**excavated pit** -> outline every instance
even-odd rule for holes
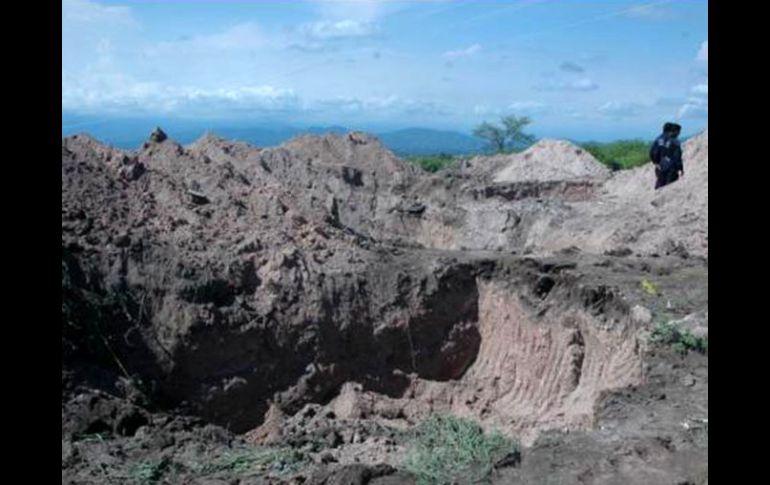
[[[571,277],[529,274],[525,272],[513,284],[498,277],[478,276],[472,290],[451,296],[466,302],[461,306],[475,310],[455,322],[448,334],[461,332],[472,337],[429,342],[419,318],[408,323],[410,352],[414,345],[421,350],[411,358],[411,368],[402,366],[386,367],[380,374],[399,376],[407,386],[398,392],[379,392],[371,386],[371,375],[354,371],[328,407],[339,420],[374,420],[398,427],[419,423],[433,413],[447,413],[474,419],[490,429],[497,429],[530,445],[542,430],[588,430],[594,426],[594,405],[603,392],[640,384],[642,377],[641,352],[638,340],[639,328],[612,296],[591,290],[577,290]],[[273,421],[251,433],[255,440],[277,439],[282,425]],[[437,351],[443,356],[438,359],[430,357]],[[280,408],[280,415],[291,414]],[[420,365],[424,359],[432,365]]]
[[[557,276],[535,273],[525,264],[518,266],[519,288],[498,273],[509,264],[504,253],[451,250],[469,248],[521,249],[527,229],[538,222],[530,200],[545,197],[557,203],[590,198],[604,173],[584,152],[564,180],[518,180],[517,164],[541,163],[534,158],[500,159],[509,173],[504,184],[457,186],[458,181],[422,175],[363,134],[344,137],[304,137],[276,149],[261,150],[207,136],[186,149],[164,137],[147,141],[138,153],[115,151],[85,136],[66,139],[63,148],[63,232],[63,263],[71,275],[89,274],[74,283],[73,300],[90,294],[94,309],[107,308],[114,320],[105,331],[116,338],[108,352],[120,356],[121,367],[152,383],[158,402],[185,407],[213,422],[242,433],[260,424],[271,403],[290,415],[309,403],[329,403],[347,382],[355,382],[374,395],[405,402],[403,414],[414,423],[431,412],[445,411],[473,417],[518,436],[534,437],[540,429],[589,427],[593,401],[602,390],[633,384],[639,379],[635,334],[622,316],[609,328],[564,289],[574,283],[556,283]],[[542,143],[543,151],[570,152],[572,145]],[[403,249],[377,242],[391,233]],[[465,197],[480,202],[463,210]],[[441,250],[409,248],[414,242]]]
[[[540,143],[541,154],[476,159],[438,176],[424,174],[394,157],[369,136],[352,134],[345,136],[303,137],[275,149],[260,149],[207,136],[187,148],[156,136],[135,153],[112,149],[82,135],[62,141],[62,329],[63,407],[80,416],[63,423],[63,435],[109,428],[112,414],[121,417],[114,428],[131,436],[149,420],[133,408],[125,415],[108,410],[92,417],[79,409],[92,405],[78,395],[83,386],[118,396],[141,394],[146,409],[196,416],[260,443],[289,444],[308,415],[332,421],[326,425],[350,431],[350,424],[408,429],[436,412],[466,417],[530,445],[546,432],[596,430],[597,408],[608,394],[645,383],[641,337],[651,323],[631,307],[640,302],[661,313],[672,305],[659,299],[638,300],[639,282],[653,274],[660,284],[695,289],[681,299],[688,311],[707,309],[707,270],[696,260],[633,259],[631,253],[664,254],[669,246],[707,257],[707,222],[692,216],[674,239],[658,229],[647,238],[637,222],[638,241],[625,234],[630,202],[618,199],[624,187],[636,187],[647,172],[615,176],[595,166],[585,152],[564,170],[542,167],[542,157],[576,155],[572,144]],[[687,149],[700,160],[695,181],[682,184],[684,195],[707,205],[695,182],[707,179],[707,133]],[[658,205],[679,206],[677,194],[667,191],[651,196],[638,188],[639,211],[652,218]],[[538,166],[546,180],[533,180],[519,168]],[[586,232],[596,216],[601,238]],[[372,462],[395,456],[387,451],[371,456]],[[339,460],[356,460],[357,447]]]

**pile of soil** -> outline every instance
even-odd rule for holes
[[[557,217],[541,220],[539,230],[533,232],[527,243],[533,247],[547,251],[557,250],[572,245],[592,253],[611,252],[630,252],[641,255],[663,255],[672,254],[708,258],[708,132],[706,131],[684,143],[684,178],[655,192],[655,174],[652,164],[626,171],[616,172],[602,187],[592,199],[572,204],[570,217]]]
[[[611,171],[583,149],[569,142],[561,140],[541,140],[523,152],[518,154],[503,156],[498,156],[507,158],[504,168],[496,172],[493,180],[497,183],[504,183],[530,181],[546,182],[556,180],[585,179],[600,179],[607,178]]]
[[[633,480],[634,470],[655,470],[656,483],[700,482],[707,469],[707,437],[680,430],[678,419],[707,419],[707,356],[683,356],[648,345],[650,331],[661,317],[707,330],[707,263],[696,256],[707,255],[707,133],[685,144],[686,178],[654,194],[645,169],[612,175],[567,142],[543,142],[508,161],[475,159],[468,164],[433,176],[395,157],[374,138],[363,133],[301,137],[275,148],[254,147],[208,135],[184,148],[158,130],[135,152],[108,147],[83,134],[62,140],[62,483],[142,482],[179,483],[409,483],[402,466],[410,430],[432,414],[454,414],[507,434],[525,446],[522,462],[497,469],[492,480],[535,480],[557,467],[567,483],[577,476],[595,477],[593,483],[650,483],[650,474]],[[588,462],[577,457],[634,452],[637,442],[646,451],[618,460]],[[674,397],[663,402],[653,399],[658,391]],[[699,393],[682,404],[693,385]]]

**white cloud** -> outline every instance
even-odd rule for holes
[[[618,102],[613,101],[602,104],[598,109],[599,113],[613,117],[625,117],[637,115],[643,107],[641,104],[632,102]]]
[[[625,12],[626,16],[637,19],[652,20],[663,20],[672,18],[673,12],[668,6],[657,4],[642,4],[638,5],[635,5],[629,8]]]
[[[705,84],[699,84],[695,86],[691,89],[691,92],[696,95],[701,95],[708,96],[708,83],[703,83]]]
[[[566,79],[550,79],[536,86],[534,88],[543,91],[590,91],[598,89],[598,84],[588,77],[579,78],[570,80]]]
[[[696,56],[696,60],[706,62],[708,62],[708,39],[701,44],[701,46]]]
[[[62,20],[63,24],[84,24],[117,23],[127,25],[136,25],[136,22],[132,15],[130,8],[123,6],[105,6],[90,0],[62,0]]]
[[[134,17],[130,8],[122,6],[105,6],[89,0],[62,0],[62,65],[70,69],[82,68],[111,56],[114,51],[122,51],[126,45],[135,42],[140,26]]]
[[[513,111],[518,114],[530,115],[545,114],[551,111],[551,107],[547,104],[536,101],[518,101],[509,105],[509,109]]]
[[[566,114],[569,118],[576,119],[584,119],[586,118],[585,114],[584,114],[580,111],[572,109],[567,111]]]
[[[708,82],[696,85],[691,88],[692,95],[682,104],[677,114],[678,118],[708,118]]]
[[[336,21],[321,21],[304,25],[301,30],[309,38],[319,40],[325,40],[351,38],[364,37],[373,35],[379,31],[378,27],[375,23],[362,21],[351,19],[345,19]]]
[[[146,53],[150,56],[158,56],[199,54],[203,51],[233,51],[251,50],[265,46],[268,41],[267,37],[262,33],[258,25],[252,21],[235,25],[223,31],[211,34],[196,36],[182,40],[160,42],[146,49]]]
[[[372,22],[386,15],[403,7],[399,2],[394,2],[386,0],[311,0],[317,6],[319,14],[323,17],[329,19],[353,19],[364,22]]]
[[[192,42],[203,47],[207,47],[226,50],[233,49],[249,49],[261,46],[265,41],[265,37],[261,32],[256,23],[251,22],[238,24],[223,32],[215,34],[193,38]]]
[[[703,102],[699,100],[690,100],[685,104],[681,107],[677,115],[679,119],[694,118],[708,118],[708,104]]]
[[[466,57],[471,56],[481,51],[481,46],[478,44],[474,44],[470,46],[462,49],[460,49],[447,51],[442,54],[442,57],[449,59],[454,59],[462,57]]]
[[[504,112],[500,107],[494,107],[484,104],[478,104],[473,107],[473,111],[474,115],[481,116],[500,115]]]
[[[684,98],[672,97],[662,97],[655,100],[654,105],[658,107],[680,107],[684,102]]]
[[[62,77],[62,109],[82,112],[132,114],[169,114],[216,116],[226,114],[260,113],[291,110],[299,108],[299,100],[293,90],[266,85],[240,86],[224,88],[200,88],[183,85],[168,85],[155,82],[144,82],[135,80],[118,72],[90,72],[86,79],[76,80],[63,70]]]
[[[393,115],[405,115],[409,116],[422,115],[445,115],[449,113],[446,107],[436,102],[417,100],[396,95],[360,98],[356,97],[337,97],[315,100],[304,103],[304,109],[308,111],[354,114],[364,114],[372,116]]]
[[[369,117],[416,116],[424,115],[431,117],[450,114],[449,110],[439,103],[395,95],[366,97],[334,97],[302,98],[292,89],[266,85],[246,85],[223,88],[204,88],[185,85],[174,85],[138,81],[114,71],[90,72],[86,82],[79,82],[66,71],[62,71],[62,109],[87,114],[156,115],[172,114],[184,117],[193,116],[204,118],[231,117],[256,117],[284,113],[324,114],[333,116],[358,115]]]
[[[327,99],[321,99],[306,103],[305,108],[312,111],[316,111],[325,112],[329,111],[349,114],[352,113],[359,113],[364,111],[363,102],[359,99],[352,97],[334,97]]]
[[[594,90],[598,88],[598,84],[589,78],[582,78],[568,84],[569,88],[580,91],[587,91]]]
[[[403,112],[408,114],[427,113],[441,113],[446,110],[436,102],[417,100],[396,95],[392,95],[387,97],[378,97],[366,98],[363,102],[363,106],[365,110],[369,110],[376,111],[385,110]]]
[[[508,114],[527,115],[527,116],[545,114],[551,112],[551,106],[543,102],[527,100],[528,101],[518,101],[511,103],[506,107],[497,106],[493,106],[484,103],[476,104],[472,109],[473,114],[477,116],[500,116]]]
[[[453,8],[456,0],[427,0],[411,1],[389,0],[310,0],[316,7],[317,12],[322,18],[335,20],[344,19],[353,19],[366,22],[372,22],[400,11],[424,4],[450,4],[449,10]]]

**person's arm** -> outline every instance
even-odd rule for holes
[[[660,136],[653,141],[653,142],[650,148],[649,153],[649,157],[656,171],[660,170],[659,169],[659,162],[660,148],[661,150],[660,143]]]
[[[684,175],[681,144],[677,140],[677,142],[674,146],[673,154],[673,158],[675,162],[680,176]]]

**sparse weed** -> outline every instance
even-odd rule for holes
[[[404,463],[405,468],[413,474],[420,485],[439,485],[453,483],[474,483],[485,478],[491,473],[495,463],[509,455],[519,455],[518,447],[514,442],[498,433],[486,434],[480,426],[472,421],[448,416],[434,415],[416,429]]]
[[[284,476],[298,471],[306,464],[307,456],[291,448],[245,448],[235,450],[225,453],[214,462],[203,466],[201,470],[202,474],[211,474],[225,471],[240,475],[250,472],[268,472],[274,475]]]
[[[130,470],[130,477],[141,484],[152,484],[158,482],[169,469],[171,464],[170,460],[166,457],[159,460],[154,460],[146,461],[134,467]]]
[[[650,143],[642,140],[621,140],[609,143],[604,143],[590,142],[581,144],[581,147],[587,151],[600,162],[615,170],[629,169],[643,165],[649,162],[649,147]]]
[[[85,443],[105,443],[105,437],[99,432],[95,433],[89,433],[78,435],[77,434],[75,438]]]
[[[701,353],[707,353],[708,349],[708,338],[695,336],[688,330],[681,330],[675,324],[668,322],[660,322],[654,328],[650,337],[651,342],[662,345],[669,345],[681,354],[685,354],[689,351],[695,351]]]
[[[448,167],[455,161],[455,157],[445,153],[441,153],[437,155],[412,156],[407,158],[408,160],[426,171],[433,173]]]
[[[646,279],[645,279],[641,281],[641,286],[644,292],[651,296],[657,296],[658,294],[658,289],[653,283]]]

